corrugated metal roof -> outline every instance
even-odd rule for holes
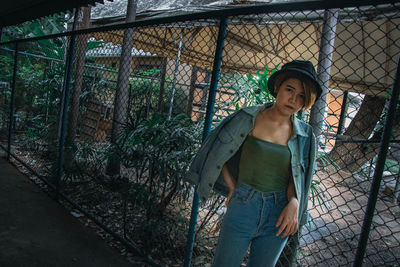
[[[0,11],[0,27],[10,26],[33,20],[42,17],[59,13],[63,12],[72,11],[75,7],[79,7],[91,5],[95,5],[95,3],[103,3],[105,0],[67,0],[69,1],[61,0],[14,0],[10,1],[2,1]]]
[[[237,5],[272,3],[275,2],[286,2],[289,0],[138,0],[137,5],[137,14],[147,14],[149,13],[154,14],[179,11],[182,12],[190,12],[214,10],[214,9]],[[107,2],[103,5],[98,5],[91,10],[91,18],[95,19],[116,17],[120,16],[125,17],[127,5],[127,0],[113,0],[113,2]]]
[[[121,55],[122,48],[120,44],[114,44],[110,42],[105,44],[101,47],[92,49],[88,51],[87,50],[86,56],[95,58],[106,57],[120,57]],[[146,52],[140,49],[132,48],[132,50],[131,54],[133,57],[146,56],[156,57],[158,55],[147,52]]]

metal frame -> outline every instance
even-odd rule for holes
[[[362,266],[371,227],[378,195],[383,173],[391,136],[397,106],[399,102],[400,88],[400,56],[399,54],[397,67],[394,82],[392,89],[388,112],[385,122],[383,134],[381,140],[376,166],[371,187],[366,211],[362,227],[362,230],[358,244],[354,265],[354,267]]]
[[[314,10],[320,10],[340,8],[367,6],[373,6],[398,3],[398,0],[388,0],[384,1],[374,0],[368,0],[355,3],[351,1],[341,0],[328,2],[319,0],[312,1],[305,1],[281,3],[275,3],[259,5],[254,5],[243,7],[239,7],[217,10],[180,15],[165,17],[150,19],[145,19],[129,23],[123,23],[87,29],[72,31],[39,37],[22,39],[0,43],[0,45],[5,45],[17,42],[30,42],[45,39],[69,36],[76,34],[86,34],[101,31],[122,30],[122,29],[148,26],[197,20],[216,19],[223,17],[246,15],[253,15],[267,13],[289,12],[293,11]]]
[[[60,185],[63,169],[65,137],[69,96],[75,40],[77,35],[101,31],[126,29],[128,28],[206,19],[220,19],[217,45],[214,58],[212,75],[203,136],[203,141],[210,132],[215,103],[216,92],[220,69],[228,19],[231,16],[267,13],[340,8],[371,5],[380,5],[398,3],[398,1],[363,1],[355,5],[350,1],[341,0],[333,2],[317,1],[309,1],[261,5],[235,8],[168,17],[151,19],[83,30],[73,30],[69,32],[34,38],[30,38],[0,43],[2,45],[15,44],[14,67],[13,72],[8,141],[8,161],[12,156],[40,178],[44,180],[39,174],[15,156],[11,151],[13,128],[16,82],[18,67],[18,43],[29,42],[46,39],[70,36],[70,41],[66,61],[66,68],[64,77],[62,109],[60,113],[58,164],[56,186],[51,188],[56,190],[56,197],[60,196],[91,219],[114,237],[135,251],[139,251],[131,242],[115,233],[89,213],[85,211],[60,191]],[[377,163],[371,188],[357,251],[354,266],[361,266],[365,253],[381,180],[386,157],[390,142],[398,142],[398,140],[389,140],[393,124],[396,106],[398,102],[400,86],[400,56],[399,58],[395,80],[392,90],[388,114],[386,118],[383,136],[381,140]],[[195,193],[192,209],[185,257],[184,266],[190,266],[193,249],[199,205],[199,198]],[[363,142],[367,143],[376,142],[375,140],[344,140],[341,142]],[[76,23],[77,11],[75,11],[74,25]],[[341,117],[339,129],[341,129],[343,122]],[[344,97],[343,104],[347,101]]]
[[[214,109],[217,89],[222,59],[224,44],[226,33],[228,19],[226,17],[221,19],[218,34],[212,73],[209,94],[208,98],[207,109],[204,128],[203,135],[203,142],[209,134],[211,130],[212,119],[214,114]],[[184,266],[186,267],[190,266],[193,249],[197,219],[199,209],[199,205],[200,199],[195,191],[193,201],[191,214],[189,228],[187,246],[185,255]]]

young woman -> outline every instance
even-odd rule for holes
[[[307,220],[307,204],[315,158],[315,138],[309,125],[297,119],[294,115],[301,110],[310,108],[321,93],[321,88],[317,81],[315,70],[311,62],[296,60],[286,64],[269,78],[268,86],[276,99],[275,103],[268,103],[262,106],[245,108],[226,118],[206,139],[191,165],[189,178],[198,184],[197,192],[201,200],[205,201],[211,189],[227,194],[226,203],[227,209],[221,229],[213,265],[217,267],[231,267],[240,265],[249,246],[250,250],[248,266],[274,266],[287,241],[289,235],[293,235]]]

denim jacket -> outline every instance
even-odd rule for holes
[[[271,106],[274,103],[268,103],[264,105],[248,107],[242,109],[232,114],[223,120],[209,135],[203,143],[200,149],[191,164],[189,170],[188,179],[192,182],[198,185],[197,192],[201,201],[205,201],[212,189],[226,196],[228,192],[228,189],[221,174],[222,166],[226,163],[228,168],[234,179],[238,180],[238,169],[240,157],[240,149],[242,144],[247,136],[254,127],[255,119],[258,113],[264,109]],[[288,144],[289,149],[291,153],[291,168],[297,197],[299,201],[299,216],[298,220],[300,226],[304,225],[308,219],[307,207],[308,199],[312,178],[316,154],[316,140],[311,128],[308,124],[301,121],[292,116],[293,132]]]

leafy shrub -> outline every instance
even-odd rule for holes
[[[163,217],[169,204],[178,199],[183,200],[187,199],[189,192],[189,186],[183,181],[189,165],[197,149],[197,145],[200,139],[201,129],[201,125],[193,123],[186,115],[182,114],[175,117],[170,120],[166,120],[164,115],[156,114],[150,118],[142,120],[134,129],[125,131],[129,134],[120,140],[121,150],[121,160],[123,165],[127,168],[134,170],[134,182],[146,186],[150,198],[156,199],[156,207],[152,207],[149,216]]]

